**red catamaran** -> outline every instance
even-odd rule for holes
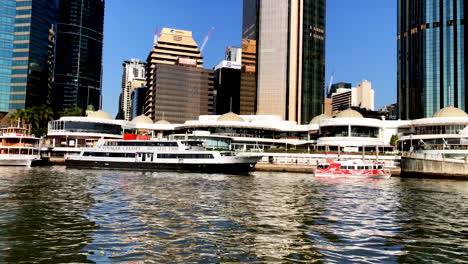
[[[389,171],[384,168],[384,163],[375,161],[364,162],[361,160],[349,160],[347,161],[337,161],[319,164],[316,169],[314,175],[317,177],[337,177],[360,178],[370,178],[387,179],[392,176]]]

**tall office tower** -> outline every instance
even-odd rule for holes
[[[232,56],[233,52],[227,52],[225,60],[221,61],[214,69],[214,88],[216,93],[214,114],[221,115],[229,112],[240,113],[240,92],[241,70],[240,58],[237,59]],[[238,47],[237,49],[230,49],[230,51],[238,51],[239,56],[242,52]]]
[[[57,0],[37,0],[27,1],[17,0],[15,6],[14,33],[11,67],[10,91],[9,106],[10,109],[22,109],[37,105],[43,105],[50,104],[50,96],[49,92],[52,80],[53,62],[54,34],[57,21],[57,11],[58,5]],[[0,17],[3,22],[11,23],[11,14],[12,2],[3,0],[2,3],[7,4],[7,8],[0,11],[8,13],[5,17]],[[8,30],[8,39],[11,40],[11,26],[8,25],[4,28]],[[1,97],[5,98],[5,86],[6,82],[0,84],[3,87]],[[11,54],[7,51],[6,55]]]
[[[154,120],[158,120],[165,119],[170,122],[179,123],[189,120],[197,119],[199,115],[213,114],[213,70],[203,69],[203,58],[195,41],[193,40],[191,31],[163,28],[161,35],[156,37],[157,40],[147,59],[146,70],[146,77],[147,95],[145,101],[145,114]]]
[[[124,61],[122,65],[123,66],[122,81],[122,91],[120,97],[121,101],[120,102],[119,112],[124,120],[131,120],[132,116],[132,101],[131,96],[134,89],[140,87],[142,83],[145,84],[145,63],[141,62],[137,59],[131,59],[130,61],[128,60]]]
[[[257,45],[256,45],[258,37],[258,20],[259,0],[243,0],[243,12],[242,37],[241,58],[242,66],[241,70],[240,93],[240,114],[245,115],[252,115],[256,113],[257,83]]]
[[[14,32],[15,26],[16,4],[16,0],[0,0],[0,112],[8,112],[10,108],[9,107],[10,98],[11,70],[12,65],[13,53]]]
[[[447,106],[453,106],[465,110],[467,105],[467,89],[464,78],[466,62],[464,54],[464,46],[465,42],[464,25],[465,0],[428,0],[424,1],[404,0],[398,0],[398,33],[397,37],[398,49],[398,69],[397,78],[399,119],[413,119],[431,117],[436,111]]]
[[[312,118],[322,113],[324,98],[325,50],[325,20],[326,0],[259,0],[257,12],[258,16],[257,25],[258,29],[257,42],[257,114],[279,115],[286,120],[296,121],[303,124],[309,123]]]
[[[60,0],[58,26],[56,38],[56,61],[53,92],[53,106],[58,110],[75,107],[86,109],[88,105],[92,105],[96,110],[101,108],[102,55],[103,39],[104,9],[105,4],[104,0]]]

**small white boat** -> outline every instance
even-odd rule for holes
[[[336,161],[325,163],[319,164],[316,169],[314,175],[317,177],[332,177],[339,178],[337,177],[358,178],[370,178],[387,179],[391,177],[391,173],[384,168],[384,163],[375,161],[369,161],[364,162],[361,160],[348,160],[346,161]]]
[[[35,162],[41,160],[40,153],[40,138],[30,135],[30,129],[25,126],[20,126],[19,121],[16,127],[12,126],[8,127],[0,128],[0,166],[31,166]]]

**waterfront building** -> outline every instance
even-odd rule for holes
[[[468,146],[468,114],[462,110],[451,106],[448,106],[436,112],[432,117],[413,120],[408,122],[407,124],[399,127],[399,148],[406,151],[413,150],[421,150],[434,151],[438,153],[444,152],[459,153],[463,153],[466,157]]]
[[[451,105],[466,111],[467,97],[467,87],[465,83],[465,75],[466,59],[464,49],[465,40],[464,25],[465,1],[461,0],[446,1],[436,0],[417,1],[407,0],[398,0],[398,9],[397,39],[398,47],[398,70],[397,74],[399,119],[412,119],[429,118],[440,109]]]
[[[119,98],[119,114],[123,119],[128,121],[132,119],[132,92],[137,88],[146,85],[145,76],[145,63],[141,62],[137,59],[133,59],[129,60],[125,60],[122,65],[123,66],[122,81],[121,85],[122,89],[121,94]]]
[[[307,124],[313,117],[322,113],[323,109],[325,62],[325,20],[326,0],[320,0],[288,1],[284,0],[260,0],[257,4],[258,9],[256,13],[258,18],[251,21],[257,21],[258,31],[256,44],[257,48],[257,115],[279,115],[282,119],[295,121],[302,124]]]
[[[241,71],[240,94],[240,114],[245,115],[252,115],[256,114],[257,90],[257,50],[258,30],[259,26],[258,21],[259,17],[258,13],[259,9],[259,0],[243,0],[242,34],[241,60],[242,66]]]
[[[214,69],[214,88],[216,92],[214,102],[214,113],[218,115],[224,114],[229,112],[240,113],[240,92],[241,70],[241,64],[238,62],[226,60],[222,60]],[[226,57],[227,60],[230,57]]]
[[[357,84],[357,87],[348,88],[344,87],[340,87],[336,88],[335,92],[331,94],[332,102],[332,111],[337,111],[342,110],[353,106],[373,111],[374,109],[374,91],[372,88],[371,82],[365,80]]]
[[[58,120],[50,121],[48,125],[48,129],[47,138],[44,146],[44,150],[49,153],[50,158],[63,158],[65,154],[79,153],[82,147],[93,147],[99,139],[121,139],[123,132],[123,120],[113,120],[111,116],[100,110],[98,111],[88,111],[88,115],[85,117],[76,117],[70,116],[66,117],[62,117]]]
[[[146,68],[146,77],[147,95],[145,101],[145,115],[149,116],[153,121],[164,119],[175,123],[179,123],[196,118],[200,115],[213,114],[213,70],[203,69],[203,58],[198,47],[192,36],[192,32],[183,30],[164,28],[163,29],[148,57]]]
[[[102,99],[101,95],[103,32],[105,0],[60,0],[58,24],[56,40],[56,62],[54,78],[53,99],[53,105],[55,109],[59,110],[76,107],[86,109],[88,105],[92,105],[96,109],[100,109]]]
[[[23,109],[34,106],[41,105],[49,105],[51,97],[50,92],[53,79],[52,76],[54,56],[53,55],[55,35],[55,30],[57,22],[58,3],[57,0],[41,0],[23,1],[17,0],[15,4],[14,36],[12,54],[8,51],[5,52],[6,57],[11,57],[11,61],[7,63],[11,68],[11,73],[9,95],[9,109]],[[6,31],[6,37],[9,41],[5,42],[7,51],[11,49],[11,41],[11,9],[14,4],[10,1],[2,1],[5,5],[5,17],[2,15],[3,24]],[[6,91],[5,87],[9,78],[5,78],[1,84],[1,97],[5,98]],[[3,109],[6,106],[3,100]],[[2,71],[5,77],[6,71]]]

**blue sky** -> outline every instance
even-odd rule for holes
[[[242,19],[242,0],[140,0],[136,1],[120,0],[106,0],[106,7],[104,33],[103,80],[103,110],[115,116],[118,106],[118,99],[121,89],[122,60],[138,58],[144,62],[152,46],[155,28],[169,27],[193,31],[194,38],[200,46],[211,27],[215,29],[203,52],[206,68],[211,68],[223,59],[226,46],[240,46]],[[335,82],[350,82],[354,84],[364,79],[371,81],[376,93],[375,106],[379,107],[396,102],[396,1],[356,0],[327,0],[326,84],[328,85],[331,73],[335,72]]]

